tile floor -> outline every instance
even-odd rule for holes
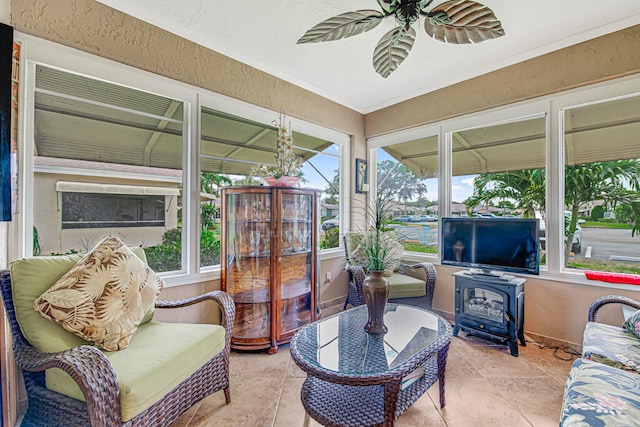
[[[555,358],[553,349],[543,348],[530,343],[525,347],[519,347],[520,356],[516,358],[510,355],[507,347],[461,333],[459,337],[453,337],[450,348],[446,372],[446,407],[441,410],[438,405],[438,388],[436,384],[399,418],[397,427],[430,426],[468,427],[483,426],[558,426],[564,386],[572,361]],[[231,377],[231,403],[225,406],[223,393],[219,392],[198,403],[179,418],[171,427],[232,426],[316,427],[320,424],[307,417],[300,401],[300,389],[306,375],[291,359],[288,346],[284,345],[275,355],[232,352],[230,365]],[[571,360],[570,355],[559,350],[558,356]]]

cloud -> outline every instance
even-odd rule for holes
[[[452,189],[453,191],[457,191],[457,190],[459,191],[464,190],[464,187],[459,185],[452,185]]]
[[[466,178],[459,181],[464,184],[469,186],[473,186],[473,184],[475,177],[468,177],[470,178]]]

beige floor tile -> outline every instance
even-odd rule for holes
[[[422,427],[426,426],[435,427],[445,427],[446,424],[437,408],[438,403],[434,404],[429,394],[427,392],[421,397],[399,417],[396,423],[397,427]],[[435,394],[437,397],[437,389]]]
[[[498,388],[489,381],[481,378],[454,378],[447,379],[445,388],[446,406],[440,411],[448,427],[491,426],[527,427],[531,424],[503,397]],[[437,384],[429,389],[428,393],[434,402],[438,402],[438,389]]]
[[[232,377],[230,382],[231,396],[231,403],[227,405],[224,402],[224,393],[216,393],[203,400],[201,405],[188,427],[222,426],[247,427],[262,427],[273,426],[284,383],[284,377],[267,377],[258,375],[250,376],[246,375],[238,378]]]
[[[491,381],[498,389],[504,398],[514,407],[534,426],[538,427],[553,426],[557,426],[559,422],[563,395],[563,389],[551,378],[516,378],[512,379],[496,379]]]
[[[462,351],[452,345],[450,345],[449,353],[447,358],[446,373],[446,378],[482,378],[482,376],[468,360],[463,357]]]
[[[525,347],[519,347],[520,357],[511,356],[508,347],[462,333],[460,337],[454,337],[450,347],[446,375],[446,407],[440,411],[437,383],[398,419],[397,427],[439,426],[458,427],[492,426],[525,427],[557,426],[560,412],[564,384],[572,362],[555,358],[551,349],[542,349],[530,343]],[[223,392],[218,392],[191,408],[174,423],[171,427],[244,427],[319,427],[318,423],[307,416],[300,400],[300,390],[306,374],[291,359],[288,345],[282,345],[277,354],[232,352],[230,365],[232,404],[225,405]]]

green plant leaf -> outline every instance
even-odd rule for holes
[[[407,29],[401,27],[397,27],[385,34],[378,43],[374,51],[373,58],[373,64],[375,69],[382,77],[386,78],[405,60],[412,48],[416,35],[415,31],[411,26]]]
[[[455,44],[479,43],[483,41],[500,37],[505,34],[501,24],[491,9],[481,4],[468,0],[451,0],[436,7],[428,15],[429,19],[425,19],[425,30],[428,35],[440,41]],[[443,11],[449,18],[451,22],[445,22],[442,17]]]
[[[357,10],[359,11],[348,12],[328,19],[318,24],[306,32],[297,42],[297,44],[308,43],[312,43],[337,40],[353,36],[370,30],[376,27],[385,16],[381,12],[373,10]]]

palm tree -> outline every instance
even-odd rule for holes
[[[636,158],[624,160],[610,161],[568,166],[565,169],[565,204],[571,213],[566,246],[565,255],[570,252],[578,219],[578,213],[580,206],[587,202],[595,200],[604,200],[603,207],[614,209],[619,206],[628,206],[632,207],[639,197],[640,181],[640,163]],[[638,231],[640,218],[634,214],[634,227],[632,231],[632,236]]]
[[[636,158],[576,165],[565,166],[565,206],[572,213],[566,226],[565,257],[568,257],[577,225],[579,208],[586,203],[595,200],[603,200],[605,208],[615,209],[620,206],[629,206],[632,213],[634,226],[631,234],[640,233],[640,162]],[[468,207],[498,199],[502,200],[509,199],[516,202],[516,206],[525,210],[525,216],[531,216],[535,209],[545,212],[545,178],[544,169],[532,169],[528,170],[486,174],[479,175],[474,182],[474,193],[466,202]]]
[[[483,203],[488,204],[494,200],[507,201],[507,200],[515,202],[514,208],[524,210],[524,217],[533,218],[536,210],[544,212],[545,208],[545,169],[532,169],[528,170],[512,171],[507,172],[484,174],[477,176],[474,181],[474,194],[465,201],[468,212],[478,205]]]

